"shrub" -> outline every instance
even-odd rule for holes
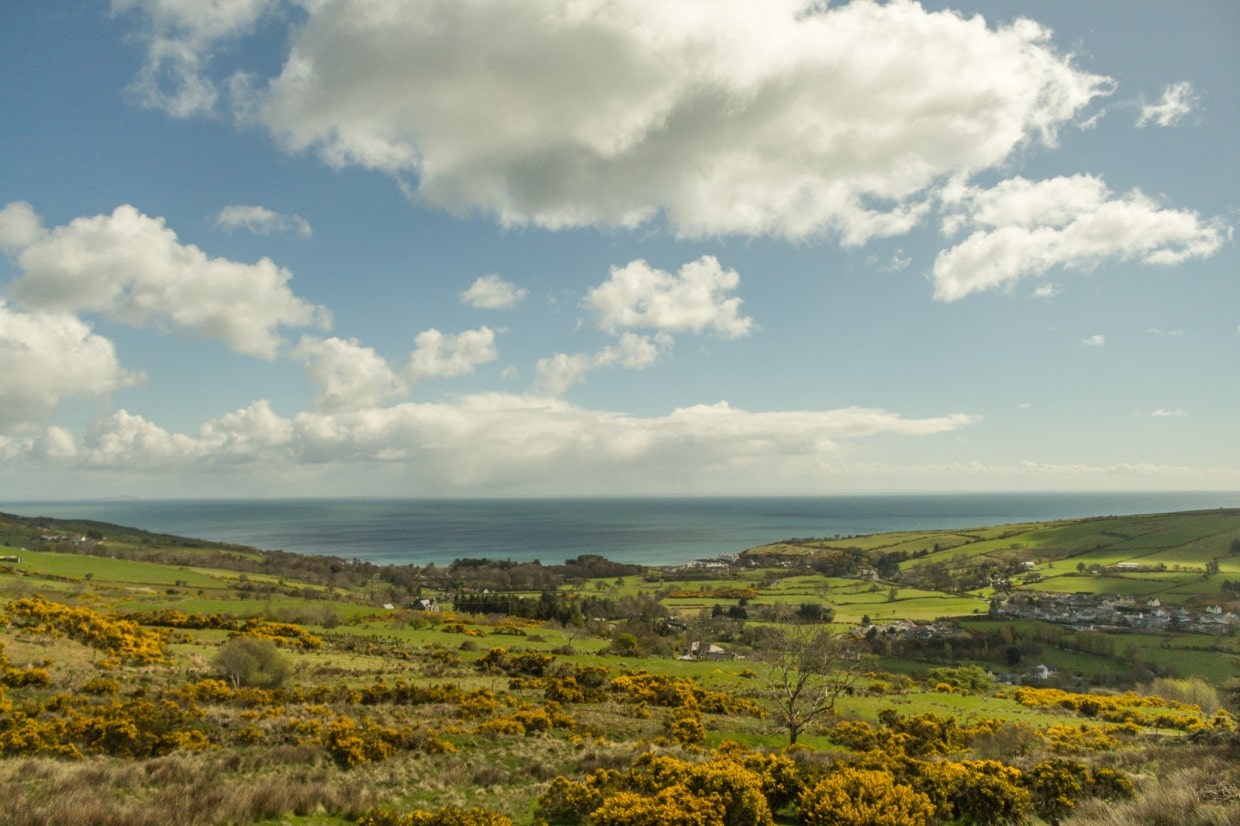
[[[1049,727],[1044,733],[1050,742],[1051,750],[1058,754],[1079,754],[1112,750],[1120,746],[1120,741],[1099,727],[1082,724],[1078,727],[1059,725]]]
[[[717,800],[721,813],[718,818],[708,822],[722,826],[768,826],[773,823],[771,812],[762,791],[762,778],[728,757],[720,757],[698,764],[648,753],[639,757],[634,763],[628,779],[630,789],[650,795],[674,786],[682,786],[688,795],[702,799],[713,798]]]
[[[494,738],[500,736],[519,736],[526,733],[526,728],[522,723],[510,717],[500,717],[480,723],[477,728],[477,733],[481,735]]]
[[[701,714],[694,712],[679,712],[667,720],[666,727],[670,737],[678,743],[688,747],[699,746],[705,743],[706,731]]]
[[[1124,774],[1115,770],[1104,767],[1097,767],[1090,772],[1088,789],[1091,796],[1109,801],[1124,800],[1132,798],[1136,792],[1131,780]]]
[[[119,693],[121,686],[119,681],[115,679],[102,677],[91,679],[82,685],[80,690],[85,694],[97,696],[114,695]]]
[[[600,769],[593,772],[582,782],[573,782],[562,776],[553,778],[547,789],[538,799],[538,814],[552,825],[576,826],[585,822],[590,813],[601,807],[606,796],[618,787],[621,775],[614,770]]]
[[[275,642],[269,639],[240,635],[230,638],[221,645],[212,662],[215,672],[230,681],[235,689],[243,686],[266,688],[279,687],[287,678],[290,668],[287,658],[280,653]]]
[[[124,661],[136,663],[151,663],[164,661],[163,645],[168,633],[146,630],[132,620],[105,615],[86,607],[75,607],[49,601],[38,595],[15,600],[5,606],[2,617],[15,627],[32,629],[39,633],[54,636],[63,635]]]
[[[936,810],[928,797],[906,785],[895,783],[890,772],[845,768],[828,776],[802,794],[798,808],[799,820],[807,826],[926,826]]]
[[[674,785],[660,790],[652,796],[625,791],[617,793],[607,798],[601,807],[593,812],[590,821],[594,826],[716,826],[725,822],[723,805],[717,798],[697,796],[684,786]]]
[[[964,772],[957,781],[950,794],[950,801],[956,815],[968,822],[987,826],[991,824],[1023,822],[1032,802],[1030,793],[1022,785],[1022,773],[1016,768],[994,761],[967,761],[957,764]]]
[[[1033,807],[1036,814],[1044,819],[1053,822],[1072,811],[1077,801],[1085,795],[1089,777],[1088,768],[1079,762],[1060,758],[1054,758],[1036,764],[1026,775],[1026,782],[1031,793]]]
[[[382,727],[370,720],[361,725],[347,717],[339,717],[328,724],[322,736],[323,745],[339,766],[347,768],[371,762],[378,762],[392,757],[412,736],[413,732],[407,729],[401,730]]]
[[[357,821],[358,826],[512,826],[512,820],[507,815],[481,808],[466,809],[450,806],[431,812],[420,810],[401,815],[386,809],[372,809],[363,814]]]

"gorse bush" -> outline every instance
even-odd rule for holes
[[[892,774],[884,771],[846,768],[831,774],[802,793],[798,806],[799,821],[806,826],[927,826],[936,809],[929,797],[907,785],[895,782]]]
[[[147,630],[132,620],[106,615],[86,607],[69,606],[47,600],[39,595],[10,601],[5,607],[2,617],[7,624],[33,633],[50,637],[64,636],[102,651],[125,662],[141,664],[161,662],[165,659],[164,644],[167,638],[167,632]]]
[[[736,761],[737,752],[731,752],[697,763],[651,753],[641,754],[625,772],[603,769],[594,771],[579,783],[560,777],[554,778],[539,799],[539,815],[552,824],[655,824],[672,823],[714,826],[762,826],[773,823],[771,806],[764,791],[786,795],[786,775],[777,779],[773,776],[787,767],[777,763],[767,778]]]
[[[684,787],[676,785],[659,790],[652,795],[625,791],[618,792],[608,798],[591,814],[589,822],[595,826],[715,826],[725,822],[726,812],[721,801],[713,797],[694,796]]]
[[[357,826],[512,826],[512,820],[506,815],[482,808],[463,809],[459,807],[451,806],[432,811],[418,810],[405,814],[399,814],[384,808],[369,810],[356,820]]]

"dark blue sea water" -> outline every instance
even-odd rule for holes
[[[97,520],[160,532],[312,554],[331,554],[379,563],[446,564],[457,558],[485,557],[556,563],[588,552],[619,561],[653,565],[682,563],[792,537],[832,537],[902,530],[980,527],[1005,523],[1240,506],[1239,493],[1172,493],[974,494],[732,498],[649,498],[449,500],[310,499],[290,500],[100,500],[69,502],[0,502],[0,512]]]

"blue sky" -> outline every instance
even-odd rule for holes
[[[375,495],[829,494],[891,491],[1240,489],[1240,285],[1234,227],[1240,218],[1240,8],[1228,0],[1019,4],[886,2],[567,0],[125,0],[61,3],[15,0],[0,7],[0,488],[2,498]]]

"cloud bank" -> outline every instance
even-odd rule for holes
[[[194,434],[172,433],[141,417],[122,410],[100,419],[77,445],[63,432],[58,462],[87,469],[228,471],[239,466],[275,468],[386,464],[404,464],[417,475],[419,489],[440,491],[527,485],[541,486],[619,477],[675,488],[719,472],[749,470],[811,472],[844,456],[846,442],[882,435],[930,436],[971,425],[973,417],[961,414],[912,420],[880,409],[853,408],[825,411],[758,412],[735,409],[724,403],[678,408],[666,416],[642,417],[582,408],[554,399],[506,394],[468,395],[452,403],[417,403],[333,412],[314,409],[283,419],[263,401],[206,423]],[[36,448],[34,440],[26,442],[23,455],[29,456]],[[20,458],[14,444],[9,442],[10,455]]]
[[[768,235],[795,239],[832,232],[848,244],[905,232],[925,216],[931,191],[944,177],[995,168],[1031,141],[1053,146],[1058,129],[1114,86],[1109,78],[1083,71],[1051,45],[1049,30],[1025,18],[997,27],[949,11],[932,12],[909,0],[832,5],[804,0],[687,0],[673,4],[636,0],[532,0],[528,2],[417,0],[393,3],[358,0],[305,4],[282,70],[271,78],[227,70],[212,63],[221,43],[255,32],[277,4],[258,0],[203,4],[158,0],[115,0],[114,10],[145,21],[149,62],[135,83],[145,103],[181,116],[214,109],[224,87],[234,116],[268,132],[289,152],[312,152],[333,166],[375,169],[406,181],[419,200],[457,213],[484,212],[512,225],[635,227],[662,218],[679,236]]]

